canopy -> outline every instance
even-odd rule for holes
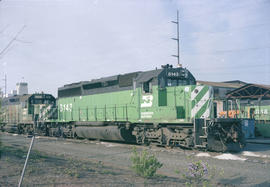
[[[247,84],[245,85],[232,91],[227,93],[226,96],[229,99],[260,99],[258,98],[265,99],[270,99],[270,85],[249,84]]]

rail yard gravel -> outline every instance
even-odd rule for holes
[[[248,144],[244,151],[239,153],[226,153],[204,152],[191,150],[173,149],[152,146],[148,147],[126,144],[111,142],[104,142],[85,140],[75,140],[47,137],[36,137],[33,149],[26,172],[24,182],[25,186],[146,186],[184,186],[185,182],[181,176],[174,171],[178,170],[183,171],[191,160],[201,160],[206,162],[211,166],[224,171],[224,175],[216,177],[213,183],[219,186],[270,186],[270,146],[265,144]],[[20,135],[15,135],[4,133],[0,133],[1,146],[0,173],[0,186],[16,186],[22,169],[28,147],[31,139],[26,136]],[[151,179],[144,179],[135,175],[131,170],[131,164],[130,157],[134,146],[139,150],[145,149],[152,153],[154,153],[163,166],[158,172],[158,177]]]

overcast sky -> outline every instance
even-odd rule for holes
[[[57,88],[69,83],[136,71],[150,70],[165,64],[177,64],[176,59],[170,55],[176,54],[176,42],[170,39],[176,35],[176,26],[170,22],[176,19],[176,10],[180,9],[180,49],[181,63],[191,71],[197,80],[214,81],[240,80],[253,83],[270,84],[270,0],[178,0],[51,0],[1,0],[0,5],[0,52],[9,46],[7,50],[0,57],[0,88],[4,88],[3,76],[6,72],[8,79],[8,92],[15,88],[16,83],[23,80],[28,82],[30,93],[43,91],[51,93],[56,96]],[[8,45],[20,30],[21,32],[11,45]]]

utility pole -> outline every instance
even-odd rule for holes
[[[7,75],[5,73],[5,76],[3,80],[4,80],[5,84],[5,93],[4,97],[6,97],[7,91]]]
[[[177,38],[170,38],[172,39],[176,41],[177,41],[177,55],[172,55],[172,56],[177,58],[177,65],[178,67],[182,67],[182,64],[180,64],[180,46],[179,31],[179,12],[177,9],[177,21],[173,21],[171,22],[177,25]]]

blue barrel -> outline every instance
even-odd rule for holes
[[[242,119],[242,130],[245,135],[245,137],[246,139],[255,138],[255,120],[253,119]]]

